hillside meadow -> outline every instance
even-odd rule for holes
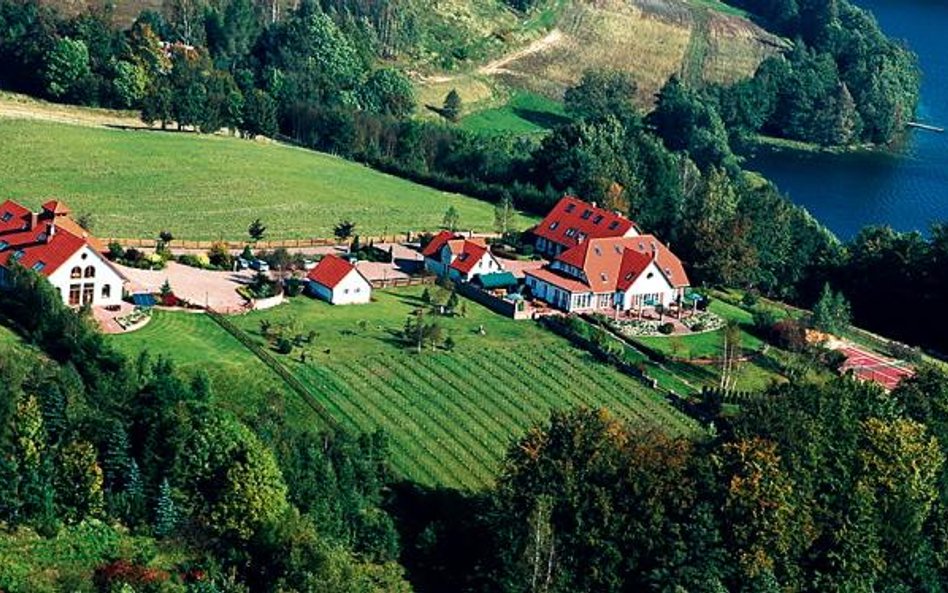
[[[360,235],[379,235],[439,229],[446,209],[452,206],[458,211],[463,230],[492,231],[493,205],[472,198],[428,188],[337,157],[273,143],[259,143],[235,138],[184,133],[103,128],[14,119],[0,119],[0,198],[14,198],[33,208],[52,196],[65,201],[76,213],[89,213],[94,220],[93,232],[102,237],[153,238],[164,229],[183,240],[245,239],[248,223],[259,217],[268,228],[267,239],[331,237],[333,225],[345,217],[353,220]],[[527,227],[531,220],[518,216],[516,226]]]

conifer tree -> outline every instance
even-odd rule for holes
[[[178,519],[175,505],[171,495],[171,489],[167,479],[165,477],[160,486],[155,511],[154,532],[156,536],[161,538],[170,536],[176,528]]]

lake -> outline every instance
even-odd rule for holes
[[[843,239],[851,239],[864,225],[887,224],[900,231],[917,230],[926,231],[932,222],[948,220],[948,135],[912,129],[899,146],[886,153],[837,155],[763,152],[748,160],[747,168],[759,171],[772,180],[795,202],[805,207],[818,219]],[[941,0],[855,0],[856,4],[872,11],[888,35],[905,40],[918,55],[923,75],[921,101],[916,120],[948,128],[948,4]]]

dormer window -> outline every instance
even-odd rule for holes
[[[570,228],[565,232],[566,237],[573,237],[577,234],[575,233],[577,232],[575,228]]]
[[[550,230],[554,230],[559,226],[559,222],[558,221],[554,221],[549,225]]]
[[[45,242],[48,238],[48,236],[46,232],[41,232],[37,237],[37,241],[40,242]]]
[[[586,209],[583,213],[581,217],[583,220],[587,220],[591,217],[593,213],[592,210]]]
[[[10,212],[4,212],[0,217],[0,221],[4,222],[8,222],[13,218],[13,214]]]
[[[14,252],[9,258],[13,261],[18,261],[25,255],[25,251],[21,249]]]
[[[566,206],[565,211],[567,213],[571,213],[575,208],[575,204],[571,203]]]
[[[603,220],[604,216],[600,214],[595,217],[593,221],[595,223],[593,224],[598,224]]]
[[[619,222],[618,221],[614,221],[608,226],[609,230],[615,230],[618,228],[619,224]]]
[[[39,261],[32,266],[32,270],[36,272],[40,272],[44,269],[46,265],[45,262]]]
[[[6,249],[9,245],[10,244],[6,241],[0,241],[0,251],[2,251]]]
[[[633,275],[630,271],[625,277],[625,280],[629,281],[632,279]]]
[[[577,235],[577,240],[580,242],[584,241],[586,237],[586,234],[581,232],[578,232]]]

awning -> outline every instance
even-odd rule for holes
[[[483,288],[489,290],[507,288],[518,284],[516,277],[510,272],[497,272],[488,274],[479,274],[474,277],[472,282],[479,285]]]

